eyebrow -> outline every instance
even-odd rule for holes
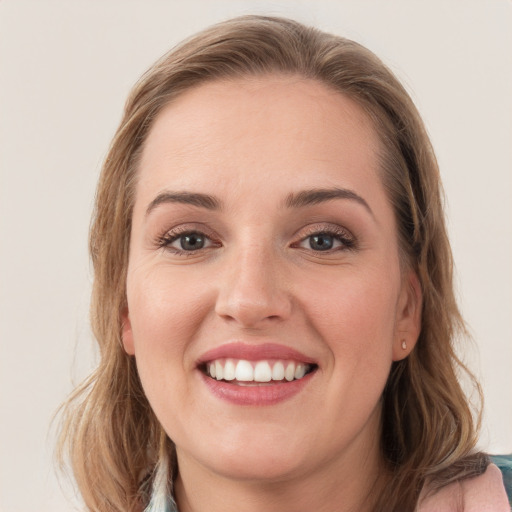
[[[156,196],[156,197],[149,205],[146,211],[146,216],[150,214],[157,206],[167,203],[176,203],[187,204],[204,208],[210,210],[219,210],[221,207],[220,201],[213,196],[201,193],[183,192],[177,192],[165,191]]]
[[[299,208],[324,202],[336,199],[352,200],[362,205],[373,216],[373,212],[367,202],[361,196],[348,189],[331,188],[327,189],[311,189],[289,194],[285,201],[285,206],[289,208]],[[187,204],[211,210],[221,210],[221,202],[216,197],[207,194],[181,191],[183,192],[176,192],[166,191],[159,194],[149,205],[146,211],[146,216],[150,214],[157,206],[167,203],[176,203]]]
[[[285,202],[286,207],[293,208],[299,208],[311,205],[317,204],[335,199],[339,199],[352,200],[360,204],[373,216],[375,216],[368,203],[363,198],[353,191],[348,189],[334,188],[330,188],[326,189],[314,189],[301,191],[297,193],[289,194]]]

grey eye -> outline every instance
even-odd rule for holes
[[[202,249],[208,246],[210,241],[204,234],[197,232],[191,232],[187,233],[184,233],[173,238],[173,240],[170,240],[165,244],[175,249],[185,251],[193,251]]]
[[[179,243],[181,249],[187,251],[191,251],[201,249],[205,246],[206,241],[205,240],[205,236],[199,233],[188,233],[180,236],[177,240]]]
[[[327,232],[318,232],[305,237],[298,245],[302,248],[318,252],[325,252],[340,249],[350,249],[353,245],[353,241],[340,234],[326,231]]]
[[[335,241],[334,236],[326,233],[319,233],[308,237],[309,244],[310,248],[316,251],[324,251],[332,249]]]
[[[178,254],[187,252],[191,253],[208,249],[214,247],[219,246],[219,243],[214,242],[211,238],[200,231],[184,231],[180,233],[176,233],[170,232],[163,236],[159,241],[159,245],[160,247],[169,249],[173,253]]]

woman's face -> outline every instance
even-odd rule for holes
[[[237,478],[281,480],[342,464],[352,467],[378,459],[380,400],[392,361],[405,357],[416,342],[419,326],[419,291],[414,274],[401,274],[394,214],[379,177],[377,155],[379,141],[368,119],[353,101],[315,81],[290,77],[268,77],[210,83],[185,93],[160,113],[147,139],[141,159],[134,208],[127,285],[128,304],[123,331],[124,350],[135,356],[144,390],[160,422],[176,444],[180,468]]]

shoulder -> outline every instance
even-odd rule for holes
[[[502,473],[496,465],[490,464],[485,472],[480,476],[453,483],[432,494],[428,494],[428,487],[422,491],[417,512],[510,512],[510,507],[503,482]]]

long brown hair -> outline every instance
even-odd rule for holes
[[[68,455],[83,498],[90,511],[135,511],[147,503],[149,484],[164,447],[169,454],[174,446],[164,435],[143,392],[133,357],[126,355],[121,342],[121,313],[126,306],[126,278],[135,182],[139,157],[149,130],[161,109],[184,91],[208,81],[266,74],[291,74],[315,80],[355,100],[371,119],[382,141],[380,159],[382,179],[395,212],[403,264],[415,269],[420,279],[423,297],[422,329],[417,345],[408,358],[393,364],[383,398],[382,452],[393,477],[377,500],[376,511],[413,511],[423,484],[428,480],[434,487],[481,473],[488,463],[484,455],[474,452],[478,426],[456,376],[462,370],[471,376],[454,353],[454,339],[467,337],[454,296],[452,278],[452,257],[444,220],[441,186],[437,162],[423,124],[413,102],[396,78],[372,52],[352,41],[316,30],[289,19],[247,16],[221,23],[200,33],[164,56],[136,84],[125,106],[124,115],[107,156],[99,182],[90,239],[90,252],[94,268],[91,320],[101,357],[97,370],[74,393],[65,406],[59,456]],[[478,395],[481,391],[473,380]]]

